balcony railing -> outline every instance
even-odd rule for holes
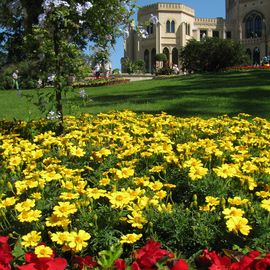
[[[242,44],[246,45],[250,45],[259,44],[265,42],[265,41],[264,39],[260,37],[261,38],[253,38],[243,39],[241,40]]]

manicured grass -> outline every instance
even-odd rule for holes
[[[252,71],[197,75],[179,76],[166,79],[160,79],[148,81],[134,82],[126,84],[85,89],[89,97],[92,101],[83,102],[78,93],[80,89],[76,89],[74,93],[68,93],[64,100],[64,109],[65,113],[75,115],[82,112],[86,112],[94,114],[116,110],[122,110],[127,109],[139,112],[159,113],[163,111],[173,115],[184,117],[199,116],[205,118],[214,117],[226,114],[231,115],[235,115],[239,113],[247,113],[253,116],[257,116],[270,119],[270,71],[266,70],[260,71]],[[6,91],[0,91],[0,119],[28,119],[40,117],[41,115],[38,109],[31,103],[27,102],[26,98],[17,96],[15,90],[10,90]],[[36,90],[23,90],[23,93],[33,94]],[[44,91],[52,91],[48,89]]]

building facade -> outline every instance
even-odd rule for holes
[[[250,59],[251,64],[259,63],[262,57],[269,54],[270,40],[270,0],[226,0],[226,18],[197,18],[195,15],[195,10],[187,6],[180,3],[157,3],[141,7],[138,11],[137,20],[139,25],[143,25],[149,34],[147,38],[141,38],[135,29],[135,25],[131,25],[129,31],[129,37],[125,40],[124,47],[124,58],[128,58],[133,61],[144,59],[146,72],[152,72],[155,65],[155,58],[156,54],[162,53],[166,54],[170,65],[177,64],[179,67],[179,52],[181,48],[185,46],[190,39],[202,40],[205,37],[215,37],[225,39],[232,39],[241,42],[245,47]],[[149,24],[149,20],[153,14],[159,18],[158,24]]]

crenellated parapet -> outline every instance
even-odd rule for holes
[[[173,12],[184,13],[190,16],[195,16],[195,10],[183,4],[177,3],[154,3],[156,4],[147,5],[139,9],[138,16],[148,14],[152,12],[156,13],[161,11],[164,12]]]

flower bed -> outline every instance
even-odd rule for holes
[[[270,69],[270,66],[265,65],[257,66],[250,65],[246,66],[236,66],[225,68],[225,71],[231,71],[240,70],[238,71],[245,70],[252,70],[265,69],[267,69],[265,70]]]
[[[73,87],[94,87],[110,85],[120,84],[127,83],[131,80],[123,78],[106,79],[108,78],[99,78],[101,79],[97,79],[81,82],[79,82],[73,83]]]
[[[139,114],[128,111],[96,115],[85,115],[78,118],[65,116],[65,132],[58,136],[54,133],[54,123],[44,119],[30,122],[0,122],[0,234],[4,236],[10,235],[10,245],[20,254],[37,252],[68,259],[86,255],[94,256],[103,250],[120,243],[123,247],[123,258],[127,258],[132,250],[141,248],[150,238],[160,242],[164,249],[180,253],[182,258],[188,258],[206,248],[219,252],[225,249],[252,249],[267,253],[269,249],[270,233],[269,229],[270,195],[270,146],[269,139],[270,122],[261,118],[253,118],[244,114],[231,118],[226,116],[206,120],[199,118],[178,118],[164,113],[159,115]]]

